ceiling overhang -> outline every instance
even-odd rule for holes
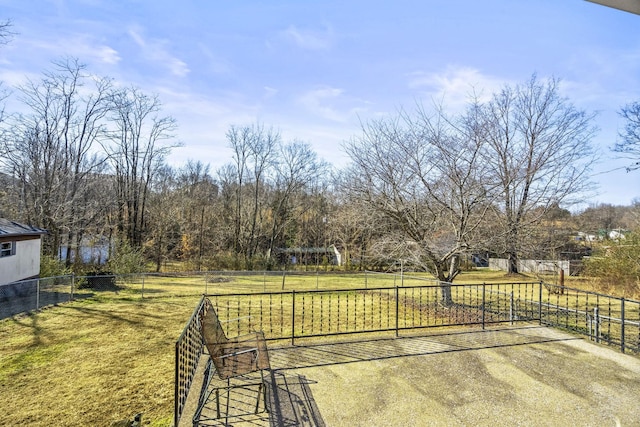
[[[610,7],[640,15],[640,0],[586,0],[588,1]]]

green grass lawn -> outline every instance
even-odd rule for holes
[[[141,300],[113,299],[83,300],[47,309],[32,315],[15,317],[0,322],[0,340],[3,344],[0,353],[0,394],[4,409],[0,415],[0,425],[13,426],[21,425],[44,426],[63,425],[67,426],[110,425],[112,421],[129,418],[140,411],[152,426],[170,426],[172,421],[173,399],[174,343],[198,300],[196,296]]]
[[[222,293],[279,291],[283,289],[283,275],[259,275],[228,277],[163,277],[129,278],[119,292],[94,292],[92,296],[58,306],[47,308],[37,313],[0,320],[0,400],[4,404],[0,416],[0,425],[13,426],[21,425],[40,426],[109,426],[113,421],[131,418],[136,413],[143,412],[143,420],[153,426],[170,426],[173,418],[174,378],[174,344],[203,293]],[[401,285],[425,284],[426,275],[407,274],[404,278],[370,274],[364,280],[364,274],[311,274],[304,276],[291,274],[284,277],[284,290],[355,288]],[[458,283],[506,282],[514,280],[500,272],[468,272],[460,276]],[[534,278],[524,277],[517,280],[530,281]]]

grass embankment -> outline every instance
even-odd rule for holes
[[[0,400],[4,403],[0,415],[0,426],[110,426],[113,421],[131,418],[135,413],[142,412],[145,424],[153,426],[171,426],[173,413],[174,344],[202,293],[252,292],[312,289],[360,288],[365,286],[363,275],[311,274],[306,276],[285,275],[284,283],[281,275],[258,275],[226,278],[210,277],[147,278],[127,284],[127,289],[118,293],[107,292],[39,312],[0,321]],[[530,277],[506,277],[502,272],[480,271],[463,274],[455,281],[459,283],[475,283],[537,280]],[[371,287],[400,285],[400,277],[367,274],[366,286]],[[404,277],[404,286],[425,283]]]

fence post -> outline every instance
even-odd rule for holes
[[[364,271],[365,283],[365,289],[369,288],[368,287],[368,281],[367,270]]]
[[[40,310],[39,309],[40,290],[40,278],[38,278],[37,281],[36,298],[36,311]]]
[[[510,294],[510,304],[509,313],[510,325],[513,325],[514,321],[514,294],[513,290]]]
[[[625,300],[623,297],[621,300],[621,352],[624,353],[625,351]]]
[[[485,327],[485,321],[486,301],[486,283],[483,282],[482,287],[482,328],[484,331]]]
[[[542,308],[543,296],[542,298],[543,293],[542,289],[543,287],[543,283],[541,280],[539,283],[539,293],[538,310],[539,324],[542,325]]]
[[[292,347],[294,345],[295,335],[295,296],[296,292],[295,290],[296,289],[292,290],[292,322],[291,320],[292,326],[291,339],[291,343]],[[283,277],[283,284],[284,282],[284,275]]]
[[[596,306],[594,309],[594,324],[595,340],[598,344],[600,341],[600,326],[599,311],[599,307]]]
[[[282,289],[284,292],[285,286],[285,280],[286,272],[286,268],[283,268],[282,285],[281,291]]]
[[[71,276],[71,286],[70,301],[73,301],[74,297],[75,279],[75,273],[72,273]]]
[[[399,295],[398,288],[399,287],[395,286],[395,298],[396,302],[395,313],[395,336],[398,337],[399,335]],[[395,274],[394,277],[395,279]]]

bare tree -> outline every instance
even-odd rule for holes
[[[8,20],[0,23],[0,46],[7,44],[13,34],[11,31],[12,22]],[[4,101],[8,98],[9,92],[3,87],[3,83],[4,82],[0,81],[0,126],[3,122],[5,117],[5,108]],[[4,130],[0,127],[0,138],[4,138],[3,136]],[[3,153],[0,151],[0,155]]]
[[[394,257],[403,258],[433,273],[441,282],[452,282],[460,271],[460,256],[475,244],[476,231],[487,209],[486,169],[481,155],[484,142],[482,135],[483,127],[478,123],[476,109],[470,109],[468,114],[458,120],[449,120],[440,108],[431,116],[421,109],[415,114],[401,113],[398,117],[370,122],[363,126],[363,135],[350,141],[345,148],[352,161],[351,192],[378,214],[379,225],[387,227],[384,239],[380,239],[386,249],[395,251]],[[443,304],[451,303],[450,287],[443,286]]]
[[[176,178],[176,173],[171,167],[164,165],[157,170],[151,185],[148,204],[148,226],[149,230],[145,247],[150,258],[154,260],[156,267],[156,272],[160,271],[163,261],[168,259],[172,249],[177,248],[180,237],[180,212],[186,200],[182,196],[178,190],[178,184]]]
[[[348,174],[343,171],[334,176],[334,189],[329,195],[333,203],[331,211],[331,219],[329,223],[328,238],[342,250],[346,269],[357,268],[363,271],[367,266],[365,262],[369,245],[379,230],[376,213],[349,191],[350,184],[353,180]]]
[[[9,19],[4,21],[0,22],[0,46],[8,44],[10,42],[11,38],[14,34],[11,29],[12,27],[12,23]]]
[[[566,99],[560,96],[558,79],[540,81],[534,75],[527,83],[513,87],[506,86],[485,105],[482,112],[487,130],[484,134],[487,142],[484,146],[484,162],[490,166],[492,177],[499,186],[498,205],[494,229],[502,238],[502,244],[497,249],[508,257],[509,273],[518,273],[518,259],[524,243],[549,209],[561,205],[567,206],[580,200],[592,186],[588,173],[595,159],[591,141],[596,129],[592,125],[593,114],[577,109]]]
[[[235,240],[235,256],[244,255],[245,268],[252,269],[255,255],[259,244],[259,235],[264,235],[264,218],[266,199],[265,195],[270,188],[269,184],[277,150],[281,142],[279,133],[272,129],[265,129],[262,124],[247,126],[232,126],[227,133],[228,142],[233,151],[233,162],[232,169],[226,168],[227,178],[234,178],[235,208],[234,216]]]
[[[614,152],[620,153],[625,157],[633,161],[627,169],[628,172],[640,168],[640,102],[631,102],[621,109],[620,114],[626,121],[624,130],[620,132],[621,141],[615,144],[613,148]]]
[[[42,226],[49,230],[50,237],[45,248],[47,254],[56,256],[60,245],[64,243],[67,249],[67,263],[71,260],[72,246],[77,246],[99,211],[94,205],[101,200],[89,196],[96,181],[95,175],[102,170],[104,159],[95,153],[94,149],[104,137],[104,118],[108,110],[106,99],[111,86],[110,79],[92,77],[86,73],[85,66],[73,58],[54,63],[54,71],[45,72],[41,81],[31,81],[19,88],[20,100],[30,111],[12,118],[10,135],[2,141],[4,154],[2,161],[3,168],[16,179],[16,190],[22,204],[22,210],[28,222]]]
[[[118,229],[120,234],[129,241],[134,248],[138,248],[142,245],[146,222],[146,213],[150,184],[154,177],[173,147],[180,146],[175,142],[173,133],[177,127],[175,119],[169,116],[161,116],[161,103],[157,96],[146,95],[136,88],[128,88],[111,92],[111,144],[105,144],[111,166],[116,178],[116,191],[118,207]]]
[[[309,190],[321,180],[326,179],[329,169],[328,164],[318,159],[317,155],[308,144],[295,140],[287,144],[279,147],[278,160],[275,167],[275,180],[271,194],[271,213],[269,217],[271,224],[271,228],[267,250],[268,255],[272,253],[278,241],[283,247],[287,227],[303,214],[308,206],[302,196],[305,190]]]
[[[219,220],[214,214],[214,208],[218,193],[218,187],[214,182],[209,172],[209,166],[199,161],[188,161],[186,165],[177,172],[177,190],[179,199],[180,213],[179,218],[182,236],[182,257],[187,260],[195,262],[195,269],[200,270],[206,253],[210,252],[213,239],[213,231]]]

